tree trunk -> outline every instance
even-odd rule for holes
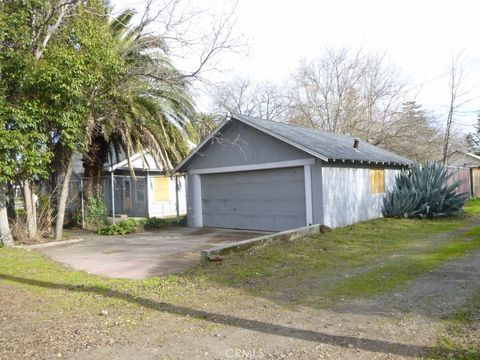
[[[68,195],[69,182],[72,170],[74,157],[74,153],[70,152],[68,156],[67,162],[63,174],[63,181],[61,189],[60,197],[58,202],[56,222],[55,233],[55,240],[60,241],[62,237],[64,221],[66,206]]]
[[[106,140],[102,134],[94,133],[90,144],[87,151],[83,157],[84,174],[85,178],[84,183],[84,198],[87,202],[91,197],[98,197],[102,196],[101,177],[103,174],[103,166],[108,160],[108,156],[110,147],[110,143]]]
[[[451,127],[452,127],[455,102],[455,97],[456,96],[452,95],[450,104],[449,111],[447,118],[447,123],[445,133],[443,148],[443,152],[442,161],[443,165],[447,164],[449,146]]]
[[[37,236],[37,232],[36,209],[36,203],[33,188],[31,182],[28,180],[24,180],[23,185],[24,204],[25,206],[27,225],[28,235],[30,239],[35,239]]]
[[[94,189],[92,167],[88,166],[84,163],[84,177],[83,188],[84,200],[87,201],[93,197],[94,197],[93,190]]]
[[[7,187],[4,182],[0,182],[0,246],[2,243],[4,247],[14,246],[13,238],[9,226],[7,211],[6,202],[6,197]]]

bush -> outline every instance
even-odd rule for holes
[[[84,207],[85,215],[85,226],[88,228],[98,228],[99,226],[103,226],[107,224],[107,209],[104,200],[101,198],[92,197],[86,201],[85,208]]]
[[[146,229],[159,229],[167,227],[171,225],[172,224],[168,221],[164,219],[156,217],[147,217],[143,222],[143,227]]]
[[[447,169],[442,165],[434,163],[428,163],[422,166],[418,164],[413,165],[410,169],[399,174],[394,181],[396,185],[394,189],[386,192],[383,203],[383,213],[385,217],[424,218],[430,218],[455,215],[458,214],[468,198],[467,194],[455,192],[462,181],[456,181],[449,185],[447,181],[450,177]]]
[[[118,223],[105,226],[100,229],[96,232],[100,235],[124,235],[130,233],[131,233],[137,230],[139,226],[139,222],[137,220],[133,219],[129,219],[118,222]]]

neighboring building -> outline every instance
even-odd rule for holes
[[[408,159],[345,135],[336,134],[239,115],[235,115],[226,119],[177,166],[175,172],[187,174],[187,213],[189,226],[200,226],[273,231],[279,231],[314,224],[324,224],[334,228],[382,216],[382,204],[384,192],[394,184],[395,175],[412,162]]]
[[[457,174],[461,174],[459,180],[463,180],[463,183],[461,187],[462,192],[470,193],[474,197],[480,197],[480,156],[475,154],[458,150],[456,150],[448,155],[447,162],[447,166],[457,168]],[[456,180],[458,175],[453,178]]]
[[[109,157],[109,161],[104,167],[104,175],[101,180],[103,195],[109,214],[122,215],[137,217],[162,217],[176,215],[178,203],[178,214],[186,214],[186,193],[184,177],[171,177],[165,174],[162,168],[157,165],[152,155],[146,151],[142,154],[138,153],[130,156],[130,163],[135,172],[135,177],[131,176],[128,160],[123,152],[117,157],[112,154]],[[80,158],[75,161],[69,195],[69,205],[70,209],[79,207],[81,198],[80,194],[83,172],[83,166]],[[112,176],[113,174],[114,191],[112,192]],[[112,194],[114,206],[112,206]]]
[[[449,154],[447,161],[447,164],[450,166],[464,167],[473,168],[480,168],[480,156],[472,153],[466,152],[460,150],[456,150]]]

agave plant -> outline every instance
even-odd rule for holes
[[[448,180],[452,176],[448,174],[448,169],[441,164],[433,163],[428,163],[424,165],[416,164],[410,167],[408,171],[401,172],[395,179],[395,188],[386,192],[383,203],[383,214],[387,217],[397,217],[412,218],[416,217],[425,218],[429,218],[455,215],[460,211],[468,198],[468,194],[457,192],[458,186],[462,184],[461,180],[455,181],[449,184]]]

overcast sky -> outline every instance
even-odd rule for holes
[[[223,68],[230,71],[208,74],[213,81],[221,81],[233,76],[246,76],[253,79],[283,82],[302,59],[311,59],[318,55],[324,46],[346,46],[361,47],[370,52],[386,54],[388,61],[396,65],[412,83],[412,96],[427,109],[432,110],[440,117],[448,105],[448,83],[447,76],[451,51],[457,53],[464,50],[465,72],[469,74],[464,86],[472,91],[469,97],[476,98],[465,107],[465,116],[460,120],[465,126],[474,124],[476,117],[475,113],[480,107],[479,95],[480,53],[480,5],[477,1],[459,0],[454,1],[406,0],[401,1],[375,0],[334,0],[330,1],[300,0],[289,1],[271,0],[239,0],[236,12],[236,32],[243,35],[248,42],[248,49],[241,53],[224,55],[220,62]],[[190,3],[209,9],[215,13],[226,1],[216,0],[194,0]],[[142,1],[116,0],[116,9],[133,5],[140,9]],[[201,101],[204,107],[207,102]]]

